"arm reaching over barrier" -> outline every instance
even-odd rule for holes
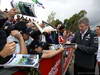
[[[43,49],[39,47],[34,50],[40,53],[41,51],[42,55],[41,58],[51,58],[56,55],[64,51],[64,48],[62,47],[56,50],[41,50]]]

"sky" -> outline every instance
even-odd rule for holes
[[[60,19],[62,21],[66,18],[70,18],[73,14],[77,13],[81,10],[85,10],[87,11],[87,15],[85,15],[89,18],[91,26],[92,25],[100,25],[100,17],[99,12],[100,14],[100,7],[99,9],[100,5],[100,0],[37,0],[42,3],[43,3],[43,4],[45,8],[46,9],[40,8],[42,7],[35,6],[35,12],[38,18],[41,20],[41,19],[46,21],[48,16],[52,11],[56,13],[55,18]],[[0,5],[0,9],[4,10],[5,8],[9,8],[7,9],[11,8],[10,3],[11,0],[1,0],[0,3],[1,1]],[[32,0],[26,0],[28,2]],[[24,0],[20,0],[22,1]]]

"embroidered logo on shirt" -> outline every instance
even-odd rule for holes
[[[94,37],[94,43],[98,43],[98,38],[96,37]]]
[[[89,34],[84,38],[88,38],[89,39],[90,38],[90,34]]]
[[[87,42],[90,38],[90,34],[88,34],[85,38],[85,39]]]

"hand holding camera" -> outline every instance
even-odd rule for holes
[[[16,46],[14,42],[9,42],[11,43],[7,43],[4,47],[2,51],[0,52],[0,56],[2,56],[4,58],[12,54],[13,54],[14,50],[15,52]]]
[[[11,35],[13,36],[19,40],[22,38],[22,34],[17,30],[13,30],[12,32],[11,30]]]

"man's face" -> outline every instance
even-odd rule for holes
[[[96,34],[99,35],[100,35],[100,28],[98,27],[96,27]]]
[[[82,33],[83,32],[87,29],[88,29],[88,25],[82,23],[80,24],[79,25],[79,29]]]

